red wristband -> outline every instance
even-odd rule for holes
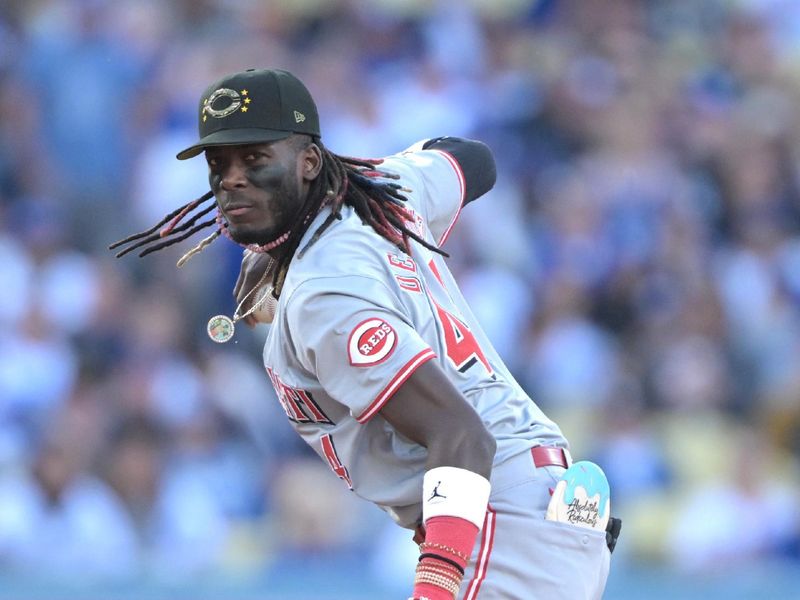
[[[457,595],[479,528],[465,519],[449,516],[437,516],[427,520],[425,524],[425,540],[420,546],[422,556],[417,569],[413,598],[426,598],[430,600],[453,600]]]
[[[421,550],[425,553],[439,554],[457,562],[463,570],[468,563],[479,529],[471,522],[458,517],[446,516],[437,516],[429,519],[425,524],[425,540],[421,546]]]

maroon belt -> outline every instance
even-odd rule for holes
[[[563,448],[557,447],[537,446],[530,449],[534,464],[538,468],[549,466],[558,466],[569,469],[570,463],[567,452]]]

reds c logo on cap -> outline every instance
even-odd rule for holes
[[[351,333],[348,342],[348,352],[350,364],[357,367],[374,365],[383,361],[391,355],[397,343],[397,335],[393,327],[381,318],[370,318],[357,325]]]
[[[246,113],[249,109],[248,105],[253,101],[249,97],[249,92],[246,88],[238,92],[235,90],[227,88],[220,88],[213,92],[208,98],[203,101],[202,116],[204,122],[208,115],[217,118],[223,118],[239,110]],[[220,99],[224,99],[222,103],[216,102]],[[214,106],[221,104],[221,107]]]

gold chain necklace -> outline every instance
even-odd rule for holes
[[[261,287],[273,265],[274,259],[271,258],[261,277],[255,285],[242,299],[239,303],[234,312],[232,318],[225,315],[217,315],[209,319],[207,326],[207,333],[212,340],[217,343],[225,343],[232,339],[235,332],[235,323],[244,318],[257,311],[269,296],[271,292],[268,290],[258,299],[248,311],[240,315],[239,312],[245,301],[257,290]]]

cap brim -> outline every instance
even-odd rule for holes
[[[177,159],[183,160],[197,156],[204,151],[207,147],[252,144],[274,141],[286,138],[293,134],[291,132],[257,128],[252,128],[244,129],[229,129],[216,131],[202,138],[195,144],[183,150],[176,155]]]

